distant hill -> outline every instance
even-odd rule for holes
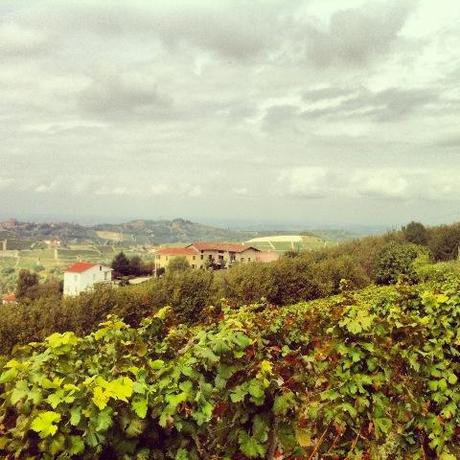
[[[116,243],[150,245],[170,244],[180,242],[185,243],[200,240],[243,241],[254,236],[256,232],[250,232],[239,230],[232,230],[196,223],[183,219],[176,219],[172,220],[135,220],[120,224],[101,224],[93,226],[85,226],[73,223],[44,223],[20,222],[13,220],[0,222],[0,240],[6,239],[13,240],[26,240],[31,242],[56,239],[66,242],[91,242],[99,244],[108,243],[112,244]]]

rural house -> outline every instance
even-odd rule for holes
[[[100,264],[96,264],[85,262],[78,262],[67,268],[67,269],[64,273],[64,296],[72,296],[80,294],[82,292],[91,288],[98,283],[111,283],[112,275],[112,268]]]
[[[166,269],[171,260],[178,257],[185,257],[191,268],[200,269],[205,269],[211,267],[218,269],[227,267],[236,262],[244,263],[256,261],[260,251],[252,246],[248,246],[238,243],[201,242],[197,242],[184,247],[178,247],[160,248],[155,253],[155,270],[162,269]]]

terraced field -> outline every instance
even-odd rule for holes
[[[265,251],[276,251],[282,253],[289,251],[300,251],[317,249],[332,244],[315,236],[291,235],[272,235],[274,236],[269,236],[254,238],[245,242],[245,244],[254,246],[258,249]]]

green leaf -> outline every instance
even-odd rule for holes
[[[71,425],[76,426],[78,425],[81,419],[81,407],[77,406],[71,408],[70,413],[71,414],[70,421]]]
[[[0,375],[0,384],[6,383],[11,381],[15,380],[18,374],[18,370],[14,368],[11,368],[4,372]]]
[[[68,450],[68,451],[70,455],[79,455],[83,453],[85,449],[85,445],[83,439],[79,436],[71,436],[70,439],[70,446]]]
[[[273,406],[273,414],[280,416],[285,416],[289,410],[295,406],[295,395],[290,391],[288,391],[279,396],[276,396]]]
[[[390,430],[392,426],[392,422],[391,419],[384,417],[380,417],[382,418],[375,418],[374,420],[374,424],[376,428],[376,430],[382,434],[387,434]]]
[[[146,397],[141,396],[137,395],[131,402],[131,406],[136,415],[142,419],[146,417],[148,406],[148,401]]]
[[[111,408],[107,408],[97,414],[96,423],[96,428],[95,428],[97,432],[105,431],[112,426],[112,412]]]
[[[61,420],[61,416],[59,413],[51,411],[45,411],[38,414],[33,420],[31,425],[31,429],[35,431],[39,434],[41,438],[45,438],[54,435],[57,431],[57,426],[54,424],[57,423]]]
[[[175,459],[176,460],[189,460],[188,451],[182,448],[180,450],[179,448],[176,454]]]
[[[263,444],[262,444],[253,437],[249,436],[245,431],[240,431],[239,438],[238,437],[241,452],[245,455],[251,458],[262,457],[264,456],[266,450]]]
[[[11,394],[11,403],[14,405],[21,400],[27,397],[29,393],[29,387],[28,383],[24,380],[19,380],[16,384]]]

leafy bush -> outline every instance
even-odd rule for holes
[[[377,256],[376,263],[376,274],[375,281],[379,284],[395,284],[400,276],[403,275],[412,281],[417,281],[417,275],[413,265],[413,264],[420,252],[415,245],[407,244],[400,244],[393,242],[391,242],[384,246]]]
[[[460,393],[457,331],[460,327],[459,280],[454,280],[445,285],[369,288],[361,292],[277,309],[263,303],[235,309],[228,306],[209,312],[208,323],[190,328],[177,323],[172,308],[162,309],[133,329],[112,315],[91,335],[80,337],[73,333],[53,334],[43,342],[19,348],[0,370],[0,454],[5,458],[156,459],[230,459],[359,458],[363,459],[430,458],[453,460],[460,455],[459,410]]]

